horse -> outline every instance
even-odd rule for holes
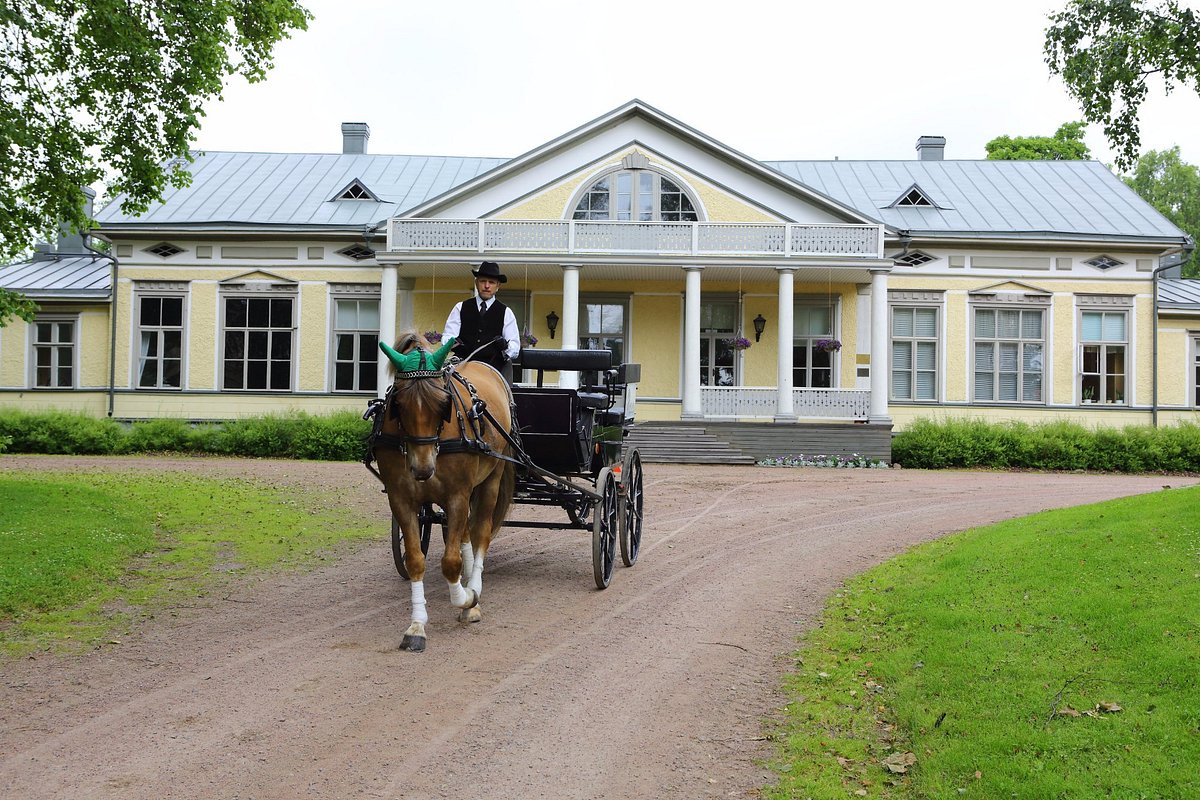
[[[429,343],[414,331],[400,335],[392,347],[379,343],[394,367],[394,381],[379,409],[370,443],[392,512],[403,534],[405,567],[411,582],[412,620],[401,641],[400,649],[417,653],[425,649],[427,614],[424,588],[425,556],[421,547],[418,513],[422,505],[437,504],[445,513],[447,537],[441,568],[460,622],[479,622],[481,618],[480,600],[485,557],[494,534],[502,524],[513,500],[516,474],[512,428],[513,395],[505,378],[489,364],[471,361],[443,365],[455,340],[451,339],[432,354]]]

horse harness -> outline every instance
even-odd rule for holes
[[[407,372],[397,376],[399,380],[427,380],[441,378],[448,401],[445,413],[433,436],[414,436],[405,432],[396,397],[397,381],[390,387],[383,398],[369,401],[363,420],[372,420],[372,431],[367,440],[367,451],[363,461],[365,467],[382,482],[382,477],[374,465],[376,448],[381,446],[394,448],[406,453],[407,445],[434,445],[436,454],[467,452],[475,452],[524,466],[527,461],[515,459],[495,451],[483,438],[485,422],[490,423],[513,448],[515,452],[524,455],[518,441],[500,425],[488,409],[486,401],[479,396],[474,385],[450,365],[438,370],[423,370]],[[401,435],[388,434],[382,431],[387,408],[391,408],[401,430]],[[443,427],[453,414],[456,419],[459,433],[458,438],[442,439]],[[456,381],[466,389],[470,397],[469,408],[461,396],[452,390],[451,381]],[[515,406],[509,410],[513,417],[513,430],[515,430]]]

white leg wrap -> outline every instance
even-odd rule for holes
[[[423,625],[428,622],[428,617],[426,607],[426,600],[423,585],[423,581],[411,581],[411,588],[412,620]]]
[[[469,541],[464,541],[460,547],[460,552],[462,560],[461,576],[464,586],[471,577],[471,571],[474,560],[473,548]]]
[[[457,581],[448,583],[451,602],[454,607],[463,608],[467,606],[471,601],[471,596],[468,591]]]
[[[476,593],[477,597],[482,595],[482,576],[484,568],[484,558],[482,553],[475,558],[467,586]]]

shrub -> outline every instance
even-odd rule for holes
[[[134,453],[155,452],[202,452],[203,448],[200,443],[194,429],[187,421],[179,419],[158,419],[133,423],[127,431],[122,452]]]
[[[923,418],[893,438],[893,462],[912,468],[936,469],[953,468],[1007,468],[1053,470],[1085,470],[1128,473],[1143,472],[1200,472],[1200,426],[1188,423],[1161,429],[1133,426],[1122,429],[1088,429],[1076,423],[1057,421],[1031,425],[1022,422],[990,423],[981,420],[951,419],[937,422]]]
[[[124,431],[120,424],[108,418],[96,418],[77,412],[54,411],[33,413],[11,410],[0,411],[0,435],[10,439],[9,452],[48,454],[107,454],[119,452],[124,436]]]

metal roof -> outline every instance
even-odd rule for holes
[[[1143,237],[1181,239],[1184,234],[1098,161],[926,161],[906,161],[770,161],[764,163],[899,230],[931,235],[965,233],[1034,237],[1045,234],[1096,237]],[[915,186],[936,206],[894,206],[896,200]]]
[[[1200,280],[1194,279],[1160,279],[1158,283],[1158,300],[1160,309],[1173,309],[1200,312]]]
[[[768,161],[759,163],[808,189],[898,230],[919,235],[996,236],[1018,238],[1146,239],[1182,241],[1184,234],[1101,164],[1093,161]],[[509,162],[505,159],[371,154],[302,154],[215,152],[196,154],[190,186],[171,189],[144,214],[132,216],[121,213],[119,196],[96,215],[102,228],[126,227],[176,229],[181,227],[268,226],[311,228],[361,228],[420,205]],[[357,179],[380,201],[331,199]],[[897,199],[916,186],[935,206],[895,206]]]
[[[192,225],[235,224],[334,227],[359,227],[380,222],[404,208],[414,206],[507,161],[499,158],[481,158],[356,154],[310,154],[211,152],[194,154],[195,160],[188,168],[194,178],[188,187],[168,189],[162,202],[153,204],[143,215],[126,215],[119,209],[123,197],[118,196],[95,216],[101,226],[128,225],[169,228]],[[357,179],[380,201],[332,199]]]
[[[97,256],[67,254],[61,255],[53,254],[48,256],[38,256],[31,260],[0,267],[0,287],[20,292],[33,299],[106,299],[110,296],[111,284],[111,263],[109,259]]]

